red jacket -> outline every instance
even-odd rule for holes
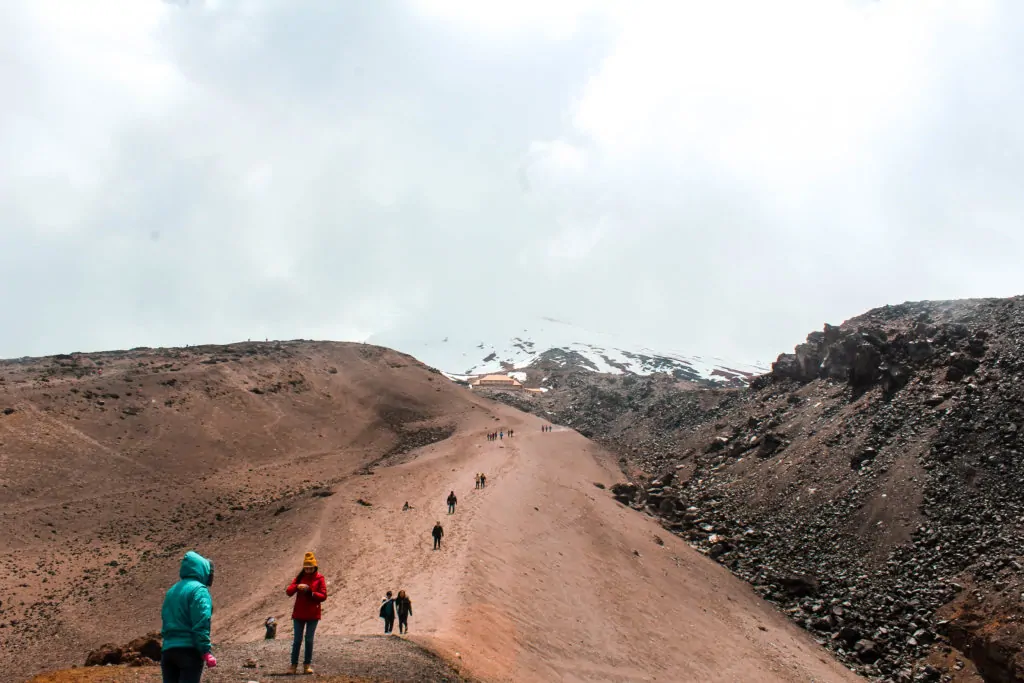
[[[291,596],[296,596],[292,619],[305,621],[320,620],[322,615],[321,604],[327,597],[327,591],[325,577],[318,572],[310,579],[304,574],[297,577],[286,589],[286,595]],[[303,583],[307,584],[312,589],[308,592],[299,592],[297,586]]]

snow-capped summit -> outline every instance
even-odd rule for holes
[[[743,384],[752,376],[766,372],[766,364],[737,362],[715,357],[688,355],[673,351],[658,351],[624,342],[606,334],[594,332],[550,318],[532,319],[520,329],[500,331],[495,330],[479,331],[475,337],[470,333],[442,335],[432,340],[382,334],[369,338],[368,342],[390,347],[409,354],[453,377],[462,378],[492,373],[533,370],[582,370],[598,373],[644,375],[667,373],[684,380],[715,383]]]

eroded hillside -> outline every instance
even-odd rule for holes
[[[264,569],[276,571],[282,554],[301,553],[295,533],[335,494],[345,494],[338,482],[371,473],[375,463],[399,461],[405,451],[449,436],[464,411],[473,409],[472,396],[410,357],[377,347],[355,344],[274,342],[180,349],[147,349],[0,362],[0,610],[0,680],[21,680],[47,666],[81,663],[87,651],[103,642],[123,642],[154,629],[165,585],[185,548],[216,547],[223,569],[217,577],[242,595]]]

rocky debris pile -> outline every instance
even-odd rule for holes
[[[856,390],[864,391],[880,384],[886,396],[905,387],[917,367],[938,365],[945,368],[945,381],[957,382],[974,373],[980,365],[980,359],[985,356],[989,331],[985,329],[972,329],[963,323],[934,324],[929,311],[922,311],[916,317],[913,325],[900,325],[886,329],[880,325],[869,324],[850,328],[838,327],[826,324],[823,331],[808,335],[806,342],[797,346],[794,354],[781,354],[772,366],[772,372],[755,382],[755,388],[763,387],[766,381],[793,380],[804,383],[817,379],[828,379],[846,382]]]
[[[638,476],[610,490],[618,501],[661,518],[664,525],[743,578],[856,670],[879,681],[938,681],[946,674],[927,657],[956,648],[970,658],[987,681],[1024,681],[1024,668],[1015,663],[1024,646],[1018,577],[1024,564],[1024,486],[1024,298],[917,303],[881,308],[839,326],[827,326],[773,364],[773,370],[739,392],[680,389],[656,380],[625,384],[608,380],[560,391],[533,410],[592,437],[620,453]],[[949,612],[967,594],[982,607]]]
[[[152,633],[135,639],[125,645],[119,646],[112,644],[105,644],[89,653],[85,662],[86,667],[112,665],[124,665],[133,667],[154,665],[160,663],[162,642],[160,633]]]

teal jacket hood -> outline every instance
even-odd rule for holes
[[[194,551],[188,551],[183,558],[180,566],[179,575],[182,580],[191,579],[197,580],[205,586],[209,587],[212,583],[213,573],[213,566],[211,562]]]
[[[197,553],[189,551],[182,560],[179,573],[181,580],[169,589],[165,597],[161,611],[162,623],[163,650],[178,648],[191,648],[203,653],[209,652],[211,648],[211,634],[212,602],[208,587],[213,583],[214,564]]]

